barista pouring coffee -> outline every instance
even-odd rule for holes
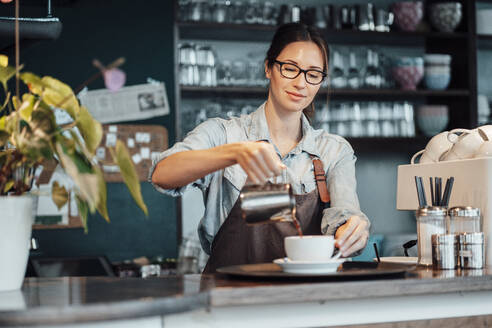
[[[175,196],[181,195],[187,187],[194,186],[202,189],[205,202],[205,212],[198,229],[201,245],[210,257],[204,272],[209,273],[223,266],[251,263],[269,262],[285,256],[283,241],[285,236],[298,234],[292,223],[286,222],[249,226],[240,216],[238,198],[241,190],[246,183],[263,184],[267,182],[291,184],[296,198],[296,214],[305,235],[335,234],[336,245],[345,257],[349,256],[365,247],[369,234],[369,220],[360,210],[356,192],[355,169],[355,156],[349,143],[341,137],[313,129],[308,119],[314,112],[313,100],[328,72],[328,47],[316,29],[299,23],[291,23],[280,26],[274,36],[265,60],[265,73],[270,82],[267,100],[254,113],[226,120],[217,118],[210,119],[198,126],[183,140],[161,154],[151,170],[151,181],[159,191]]]

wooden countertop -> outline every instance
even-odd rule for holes
[[[75,277],[55,278],[26,278],[21,291],[0,293],[0,326],[61,324],[135,318],[184,312],[199,308],[304,302],[319,302],[340,299],[353,299],[396,296],[438,294],[457,292],[468,292],[492,290],[492,268],[480,270],[451,270],[434,271],[430,269],[411,267],[410,271],[398,277],[344,281],[306,278],[292,280],[237,278],[220,274],[214,275],[192,275],[144,279],[138,278]]]

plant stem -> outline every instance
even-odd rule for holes
[[[20,56],[20,47],[19,42],[20,44],[19,29],[19,0],[16,0],[15,3],[15,54],[16,76],[16,96],[18,100],[19,98],[19,76]]]

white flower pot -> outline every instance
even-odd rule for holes
[[[0,261],[1,265],[0,276],[0,292],[4,291],[20,289],[24,278],[26,269],[29,252],[29,243],[31,234],[33,219],[33,198],[28,194],[23,196],[0,196]]]

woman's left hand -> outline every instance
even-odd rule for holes
[[[336,245],[342,253],[342,257],[348,257],[353,253],[365,247],[369,236],[368,225],[367,221],[358,216],[353,216],[348,219],[346,223],[340,226],[335,233]]]

